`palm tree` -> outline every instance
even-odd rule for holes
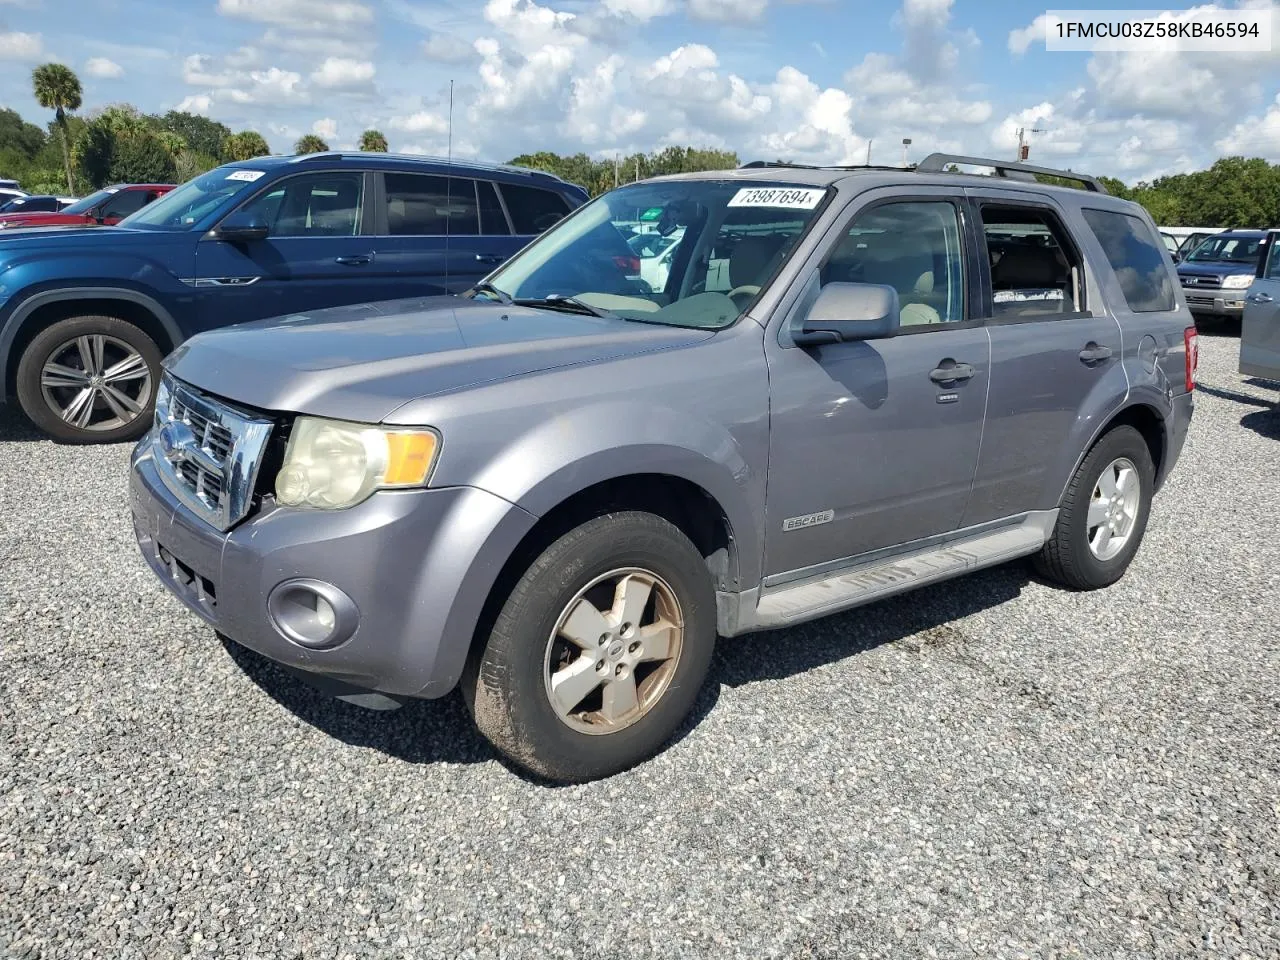
[[[326,152],[330,149],[327,143],[317,134],[306,134],[299,138],[295,145],[295,153],[302,154]]]
[[[154,135],[170,155],[176,159],[187,147],[187,142],[183,135],[167,130],[154,131]]]
[[[255,131],[245,130],[227,137],[223,144],[223,153],[226,160],[233,161],[242,161],[270,154],[269,146],[263,137]]]
[[[63,64],[49,63],[34,68],[32,79],[35,98],[42,107],[55,110],[55,120],[60,130],[68,190],[74,194],[75,189],[72,169],[66,112],[78,110],[82,103],[82,86],[76,74]]]
[[[359,150],[366,152],[387,152],[389,148],[387,139],[381,132],[375,129],[368,129],[361,135]]]

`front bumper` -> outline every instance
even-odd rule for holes
[[[1211,316],[1238,320],[1243,314],[1247,289],[1224,291],[1200,291],[1184,288],[1184,295],[1189,311],[1194,315]]]
[[[165,586],[218,632],[276,662],[350,685],[394,696],[438,697],[452,689],[460,676],[483,606],[503,564],[537,518],[488,492],[469,487],[380,492],[351,509],[334,512],[265,507],[225,533],[200,520],[166,488],[144,437],[131,460],[130,498],[135,531],[143,556]],[[331,585],[351,600],[356,615],[355,631],[342,643],[322,650],[304,646],[284,634],[268,611],[268,599],[279,584],[300,578]]]

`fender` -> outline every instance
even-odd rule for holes
[[[738,549],[733,551],[739,568],[728,571],[733,586],[757,584],[760,577],[760,513],[763,508],[765,475],[749,464],[768,462],[764,455],[745,457],[738,438],[725,427],[685,412],[631,398],[599,402],[544,420],[479,465],[466,480],[450,476],[447,482],[465,482],[494,494],[540,518],[577,493],[600,482],[636,474],[666,474],[696,484],[717,501],[723,511]],[[445,467],[449,441],[447,437],[440,467]],[[762,431],[760,443],[768,444]]]
[[[129,287],[111,286],[71,286],[41,290],[22,299],[12,310],[0,330],[0,397],[7,396],[10,391],[6,373],[9,369],[10,353],[19,330],[26,319],[38,309],[51,303],[75,300],[102,299],[123,300],[140,306],[152,313],[160,323],[173,344],[178,344],[184,339],[180,327],[169,312],[153,298]]]

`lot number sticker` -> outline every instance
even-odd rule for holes
[[[253,182],[260,178],[264,175],[265,171],[245,170],[237,170],[228,175],[226,179],[232,181],[240,181]]]
[[[729,202],[728,207],[777,207],[795,209],[814,209],[820,201],[825,191],[821,189],[787,188],[744,188],[739,190]]]

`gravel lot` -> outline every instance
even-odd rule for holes
[[[228,649],[154,582],[133,544],[125,502],[126,447],[74,449],[36,439],[10,411],[0,411],[0,951],[19,958],[272,957],[1081,957],[1280,957],[1280,494],[1280,419],[1275,388],[1236,375],[1236,338],[1202,337],[1202,390],[1187,450],[1156,506],[1145,544],[1127,578],[1107,591],[1077,596],[1038,584],[1017,564],[796,629],[722,643],[695,721],[659,759],[603,783],[558,789],[529,782],[499,763],[473,732],[456,697],[379,715],[322,698],[246,652]]]

